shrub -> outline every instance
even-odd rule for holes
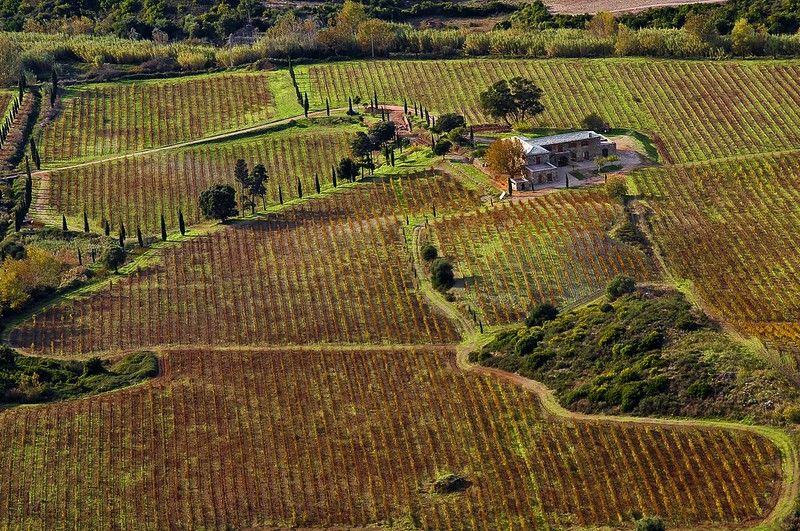
[[[101,359],[97,357],[93,357],[85,362],[83,374],[87,376],[99,375],[105,373],[105,368]]]
[[[608,283],[606,290],[608,297],[612,300],[614,300],[625,294],[632,293],[635,289],[635,280],[629,276],[623,275],[618,275]]]
[[[539,326],[548,321],[555,319],[558,314],[558,309],[553,304],[545,302],[534,305],[529,311],[525,319],[525,325],[529,327],[535,326]]]
[[[447,494],[464,491],[472,484],[465,478],[459,475],[450,473],[443,476],[435,480],[433,486],[433,491],[438,494]]]
[[[205,53],[186,50],[182,50],[177,55],[177,62],[181,69],[191,71],[204,69],[208,65],[209,58]]]
[[[431,280],[434,288],[441,291],[445,291],[453,286],[454,280],[453,266],[449,261],[443,258],[439,258],[434,261],[431,270]]]
[[[712,386],[707,382],[702,380],[698,380],[689,385],[686,391],[688,396],[695,398],[702,399],[706,398],[712,395],[714,391]]]
[[[525,356],[531,353],[538,345],[542,338],[541,328],[519,338],[516,343],[515,348],[515,354],[521,356]]]
[[[789,422],[795,423],[796,424],[800,424],[800,406],[789,406],[784,409],[783,415],[785,419]]]
[[[442,138],[437,141],[433,148],[433,153],[438,156],[443,156],[447,154],[450,150],[452,146],[452,141]]]
[[[584,117],[581,123],[582,127],[589,130],[598,131],[604,131],[608,128],[608,124],[598,113],[594,112]]]
[[[115,270],[116,271],[120,265],[124,263],[126,254],[124,249],[116,243],[108,246],[101,258],[101,262],[106,268]]]
[[[627,181],[626,176],[613,176],[609,178],[605,186],[608,195],[611,199],[623,202],[627,196],[628,192],[627,185]]]
[[[656,516],[652,517],[644,517],[636,520],[635,525],[635,531],[665,531],[665,525],[662,519]]]
[[[441,115],[434,125],[433,131],[437,133],[446,133],[457,128],[464,128],[466,124],[465,118],[461,115],[453,113],[447,113]]]
[[[438,256],[438,251],[434,245],[430,244],[426,244],[422,249],[421,253],[422,257],[425,261],[430,261],[436,259]]]

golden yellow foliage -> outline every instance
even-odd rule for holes
[[[35,248],[27,248],[25,257],[19,260],[11,258],[6,259],[0,266],[0,305],[15,310],[20,309],[29,301],[32,293],[45,289],[57,287],[60,282],[63,265],[51,255],[43,250]]]
[[[520,175],[525,162],[524,153],[521,142],[517,139],[506,139],[504,140],[497,140],[490,145],[485,155],[485,160],[491,171],[497,174],[513,177]]]

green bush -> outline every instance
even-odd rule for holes
[[[546,302],[534,305],[527,314],[525,321],[526,326],[530,327],[535,326],[539,326],[548,321],[555,319],[558,315],[558,309],[553,304]]]
[[[446,291],[454,285],[454,276],[452,264],[447,260],[443,258],[439,258],[434,261],[431,270],[431,280],[435,289],[442,291]]]
[[[626,294],[631,293],[635,290],[636,283],[634,278],[624,275],[618,275],[608,283],[606,290],[607,295],[612,301]]]
[[[117,244],[112,244],[106,248],[101,258],[101,262],[106,268],[116,270],[124,263],[126,256],[125,250]]]
[[[652,517],[644,517],[636,520],[635,525],[635,531],[665,531],[665,525],[662,519],[658,517],[654,516]]]
[[[438,256],[438,250],[434,245],[430,244],[426,244],[422,249],[421,253],[422,257],[425,261],[430,261],[436,259]]]

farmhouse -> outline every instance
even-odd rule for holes
[[[532,138],[521,136],[513,137],[522,144],[525,158],[525,164],[522,177],[511,179],[512,187],[516,191],[532,190],[535,184],[553,183],[565,180],[568,168],[572,164],[576,165],[582,162],[591,161],[600,156],[608,156],[616,154],[616,144],[605,137],[592,131],[580,131],[542,137]]]

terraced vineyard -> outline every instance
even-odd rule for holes
[[[247,345],[322,342],[359,343],[400,342],[449,342],[458,339],[452,323],[432,311],[414,289],[415,277],[402,226],[402,215],[423,212],[439,199],[441,210],[479,203],[479,198],[450,178],[411,177],[399,180],[381,179],[293,208],[266,221],[238,225],[164,249],[156,264],[117,281],[84,299],[71,300],[34,317],[11,333],[12,344],[56,356],[177,344]]]
[[[4,488],[0,490],[0,526],[14,528],[37,522],[57,522],[76,528],[140,527],[161,528],[185,526],[203,528],[364,526],[381,522],[435,529],[494,528],[553,528],[628,523],[631,510],[663,515],[676,525],[691,528],[706,523],[741,525],[763,517],[772,507],[778,487],[780,453],[765,439],[745,431],[581,421],[548,417],[534,396],[497,378],[467,374],[458,369],[451,351],[421,347],[411,349],[359,350],[176,350],[165,353],[163,377],[154,383],[67,404],[0,411],[0,455],[6,456],[2,470]],[[473,484],[461,495],[432,495],[432,482],[449,471],[465,475]]]
[[[634,180],[643,198],[655,210],[651,222],[654,235],[670,267],[678,278],[691,280],[693,288],[718,316],[748,332],[786,338],[800,339],[800,285],[796,282],[800,275],[800,207],[797,200],[800,190],[800,152],[777,154],[700,164],[647,170],[636,174]]]
[[[346,105],[348,96],[361,96],[366,102],[376,90],[380,100],[398,103],[415,101],[436,112],[462,112],[474,124],[491,120],[481,114],[478,105],[478,93],[497,79],[520,75],[529,78],[543,88],[545,111],[537,121],[541,125],[555,127],[578,127],[582,118],[590,112],[599,112],[614,127],[632,128],[654,135],[666,161],[683,162],[698,161],[749,153],[758,153],[795,148],[800,142],[800,92],[795,81],[800,73],[800,61],[734,62],[582,59],[578,60],[496,60],[355,62],[315,65],[302,72],[316,105],[323,105],[326,97],[335,105]]]
[[[464,279],[466,299],[478,310],[485,323],[497,324],[520,321],[531,303],[548,301],[559,305],[584,299],[603,289],[609,280],[619,273],[630,274],[642,280],[650,278],[653,273],[649,259],[640,251],[611,239],[606,233],[623,214],[621,208],[609,202],[604,191],[595,189],[551,194],[522,202],[507,202],[488,210],[451,217],[433,223],[434,239],[445,256],[453,257],[458,277]]]
[[[226,73],[165,80],[142,81],[69,87],[60,104],[62,108],[57,117],[45,130],[41,150],[43,164],[50,167],[79,159],[88,159],[178,143],[248,126],[270,119],[276,112],[275,102],[269,87],[269,73]]]
[[[331,184],[331,167],[344,157],[349,155],[349,142],[359,128],[355,126],[323,127],[315,126],[307,129],[294,128],[240,140],[202,144],[190,147],[116,159],[69,169],[53,171],[36,179],[34,215],[46,220],[60,220],[62,214],[68,215],[74,227],[82,227],[82,217],[85,209],[93,227],[99,232],[103,219],[109,220],[112,227],[117,227],[121,220],[128,227],[141,226],[142,230],[156,235],[160,229],[160,217],[163,212],[169,227],[176,227],[179,208],[183,211],[186,222],[192,224],[202,219],[196,199],[201,192],[214,184],[225,182],[234,185],[233,168],[238,157],[244,159],[250,167],[260,162],[266,165],[270,179],[266,182],[268,203],[277,203],[279,199],[278,186],[282,187],[283,196],[286,200],[298,196],[297,183],[299,178],[305,193],[315,193],[314,174],[318,174],[322,186],[327,187]]]

